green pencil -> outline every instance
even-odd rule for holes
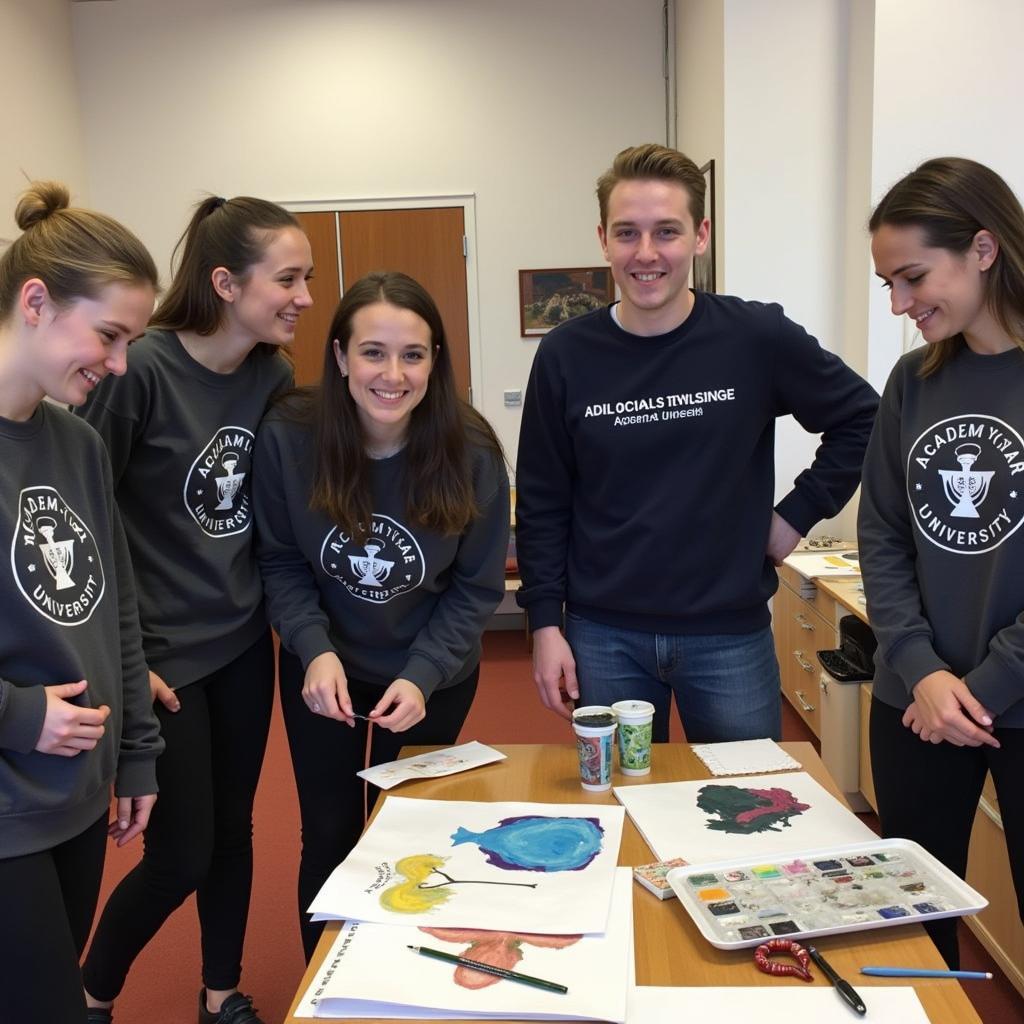
[[[485,973],[548,991],[564,994],[568,993],[568,988],[563,985],[545,980],[497,966],[426,947],[408,945],[407,947],[420,955]]]

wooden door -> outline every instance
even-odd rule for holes
[[[295,213],[296,218],[309,239],[313,255],[314,275],[309,286],[314,305],[302,313],[299,319],[292,347],[296,384],[301,386],[318,383],[321,377],[329,327],[340,297],[336,219],[336,212]]]
[[[470,397],[470,372],[467,287],[464,249],[464,211],[462,207],[406,209],[340,212],[339,217],[344,286],[348,286],[367,273],[380,270],[401,271],[414,278],[428,290],[439,307],[447,336],[458,394],[468,401]]]

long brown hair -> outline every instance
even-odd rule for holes
[[[1024,350],[1024,211],[1012,190],[999,175],[983,164],[965,158],[932,158],[897,182],[878,203],[869,221],[869,231],[873,234],[884,225],[920,227],[927,247],[944,249],[961,256],[967,252],[980,230],[988,230],[999,243],[998,255],[983,277],[986,305],[1002,329]],[[965,345],[962,334],[927,345],[919,376],[926,377],[938,370]]]
[[[174,249],[174,260],[181,251],[181,257],[170,286],[151,319],[151,327],[175,331],[184,330],[206,337],[215,333],[223,321],[224,305],[214,290],[210,274],[216,267],[225,267],[232,275],[244,279],[251,267],[262,259],[266,248],[277,231],[287,227],[301,228],[295,217],[277,204],[257,198],[242,196],[226,200],[216,196],[209,196],[197,205],[186,229]]]
[[[336,361],[333,344],[336,338],[344,351],[351,337],[353,316],[362,308],[381,301],[414,313],[429,325],[433,356],[426,394],[411,414],[406,447],[405,502],[408,519],[424,527],[448,535],[461,533],[478,513],[473,486],[470,442],[491,451],[499,461],[503,459],[501,446],[488,421],[457,397],[449,348],[440,312],[431,296],[417,281],[400,272],[377,272],[361,278],[346,291],[337,308],[326,339],[322,377],[319,386],[306,392],[301,414],[312,423],[316,455],[310,507],[323,512],[358,542],[365,542],[372,524],[371,461],[365,451],[365,440],[356,405]]]
[[[19,290],[26,280],[37,277],[44,282],[52,300],[58,307],[66,307],[79,298],[95,298],[104,286],[117,282],[147,284],[157,289],[158,277],[154,261],[141,241],[119,222],[103,214],[70,206],[67,186],[56,182],[36,181],[24,192],[16,206],[15,221],[23,233],[13,241],[0,258],[0,322],[6,321],[13,311]]]

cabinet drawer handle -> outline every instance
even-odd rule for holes
[[[810,713],[815,711],[815,706],[808,704],[802,691],[796,690],[794,693],[803,711]]]
[[[802,629],[806,631],[815,631],[815,625],[808,621],[802,613],[795,613],[795,619]]]
[[[794,656],[801,669],[809,673],[814,673],[814,666],[803,657],[803,652],[799,650],[794,650]]]

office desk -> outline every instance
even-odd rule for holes
[[[751,951],[719,951],[704,940],[677,900],[661,901],[641,887],[634,884],[635,954],[637,983],[641,985],[681,986],[806,984],[793,979],[773,979],[754,968]],[[403,797],[487,801],[523,800],[570,803],[615,803],[612,793],[587,793],[579,785],[575,747],[568,745],[500,745],[508,760],[446,778],[405,784],[397,790]],[[843,936],[824,937],[817,944],[839,973],[853,982],[870,1006],[870,987],[900,982],[858,976],[860,965],[879,964],[943,968],[944,964],[920,925],[904,925]],[[933,1024],[981,1024],[958,981],[916,978],[916,990]],[[616,774],[613,780],[617,786],[711,777],[686,744],[662,744],[654,746],[652,774],[633,780]],[[633,866],[655,859],[627,816],[624,826],[619,864]],[[802,764],[804,769],[838,797],[837,791],[810,743],[783,743],[783,747]],[[326,955],[339,926],[329,922],[292,1004],[286,1024],[303,1020],[293,1016],[297,1004]],[[819,971],[815,971],[815,984],[828,985]],[[430,748],[408,748],[403,754],[417,753]]]

